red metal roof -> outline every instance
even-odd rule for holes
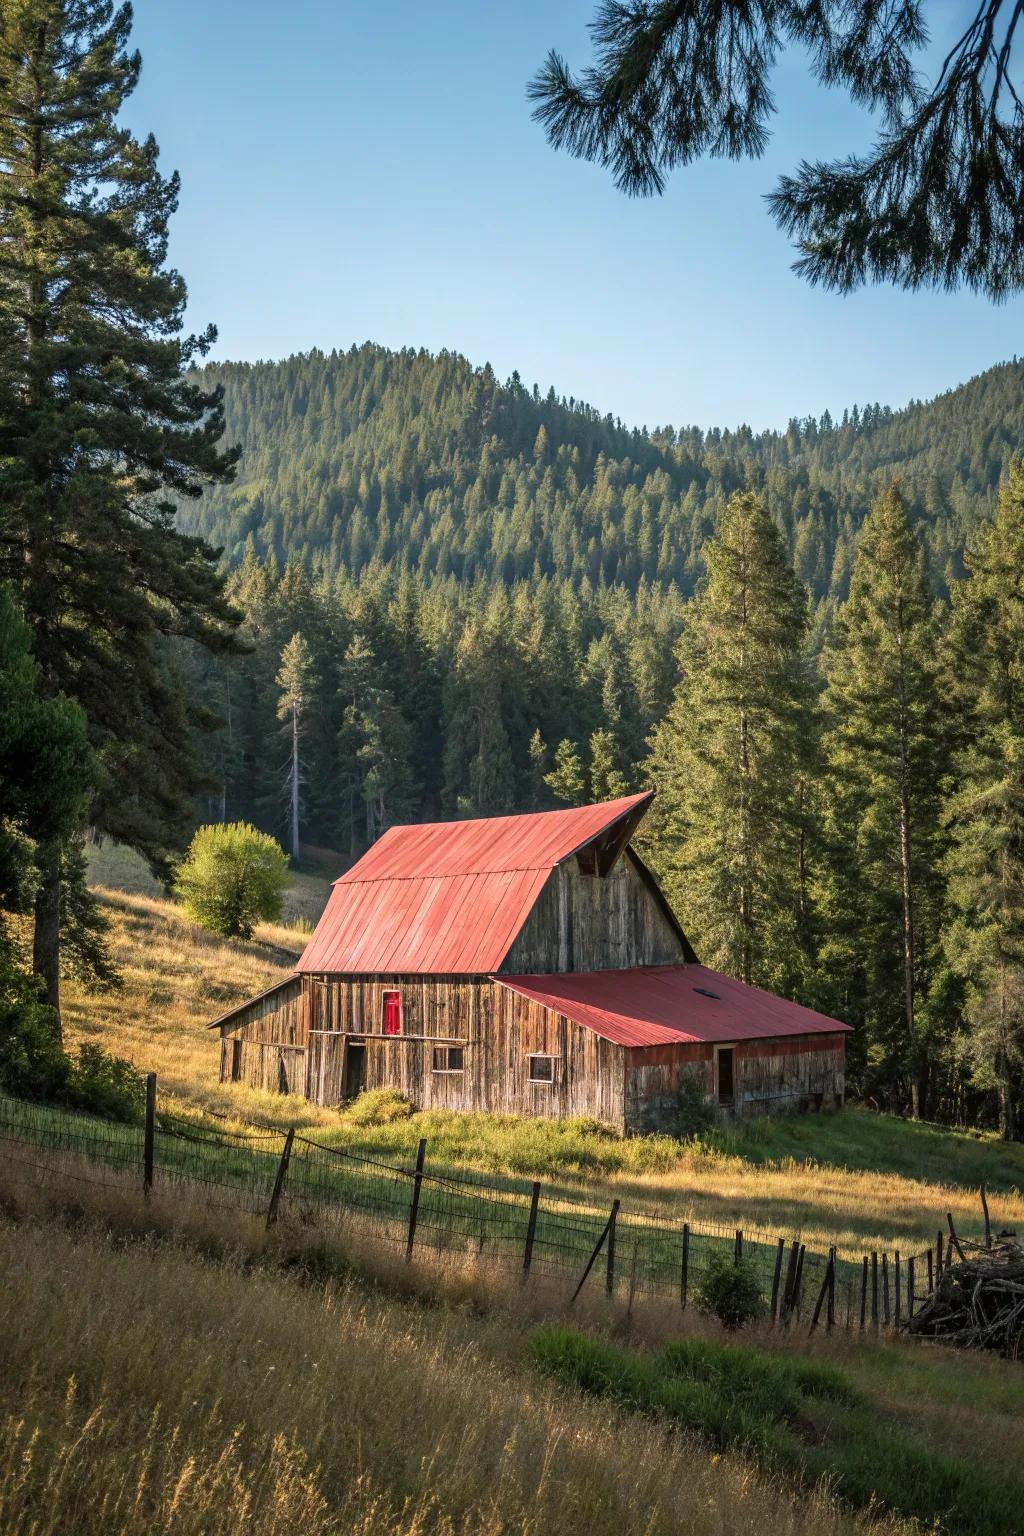
[[[652,797],[650,792],[600,804],[542,813],[390,828],[334,886],[326,909],[298,964],[298,972],[365,973],[488,974],[498,969],[536,901],[551,870],[620,821],[645,810]]]
[[[681,1042],[727,1042],[768,1037],[844,1032],[851,1027],[820,1013],[696,964],[598,972],[496,977],[498,982],[616,1043],[630,1048]]]

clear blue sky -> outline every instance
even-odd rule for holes
[[[933,395],[1022,350],[1023,299],[998,308],[980,298],[871,289],[845,299],[809,289],[789,271],[793,253],[768,216],[760,196],[801,157],[845,153],[870,143],[870,122],[841,95],[812,87],[797,55],[784,60],[775,80],[782,111],[768,155],[755,163],[708,162],[674,174],[663,198],[636,202],[616,192],[607,173],[551,150],[530,115],[524,84],[553,45],[578,68],[590,56],[586,28],[595,0],[223,0],[137,0],[135,40],[144,55],[143,79],[128,112],[132,127],[157,134],[165,170],[179,169],[184,191],[173,233],[172,259],[189,280],[192,323],[219,325],[218,356],[251,359],[371,341],[459,350],[472,360],[585,399],[633,424],[783,426],[788,418],[875,400],[895,406]],[[960,17],[958,1],[940,8],[950,26]]]

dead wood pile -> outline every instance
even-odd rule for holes
[[[917,1308],[905,1326],[913,1334],[936,1338],[958,1346],[994,1349],[1014,1359],[1024,1352],[1024,1247],[1009,1233],[990,1238],[987,1244],[954,1238],[950,1246],[949,1261],[931,1294]]]

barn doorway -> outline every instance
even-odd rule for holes
[[[718,1101],[721,1106],[730,1107],[734,1104],[734,1048],[718,1048],[717,1055],[718,1083]]]
[[[366,1067],[366,1048],[364,1043],[348,1041],[346,1045],[344,1075],[342,1087],[342,1099],[353,1099],[360,1093],[365,1085]]]

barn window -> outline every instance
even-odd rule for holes
[[[432,1072],[437,1073],[461,1073],[464,1068],[464,1048],[460,1046],[434,1046],[432,1056]]]
[[[554,1072],[555,1058],[549,1055],[531,1055],[529,1059],[529,1078],[530,1082],[547,1083],[554,1083]]]
[[[383,1035],[399,1035],[402,1031],[401,995],[398,991],[386,990],[383,994]]]

